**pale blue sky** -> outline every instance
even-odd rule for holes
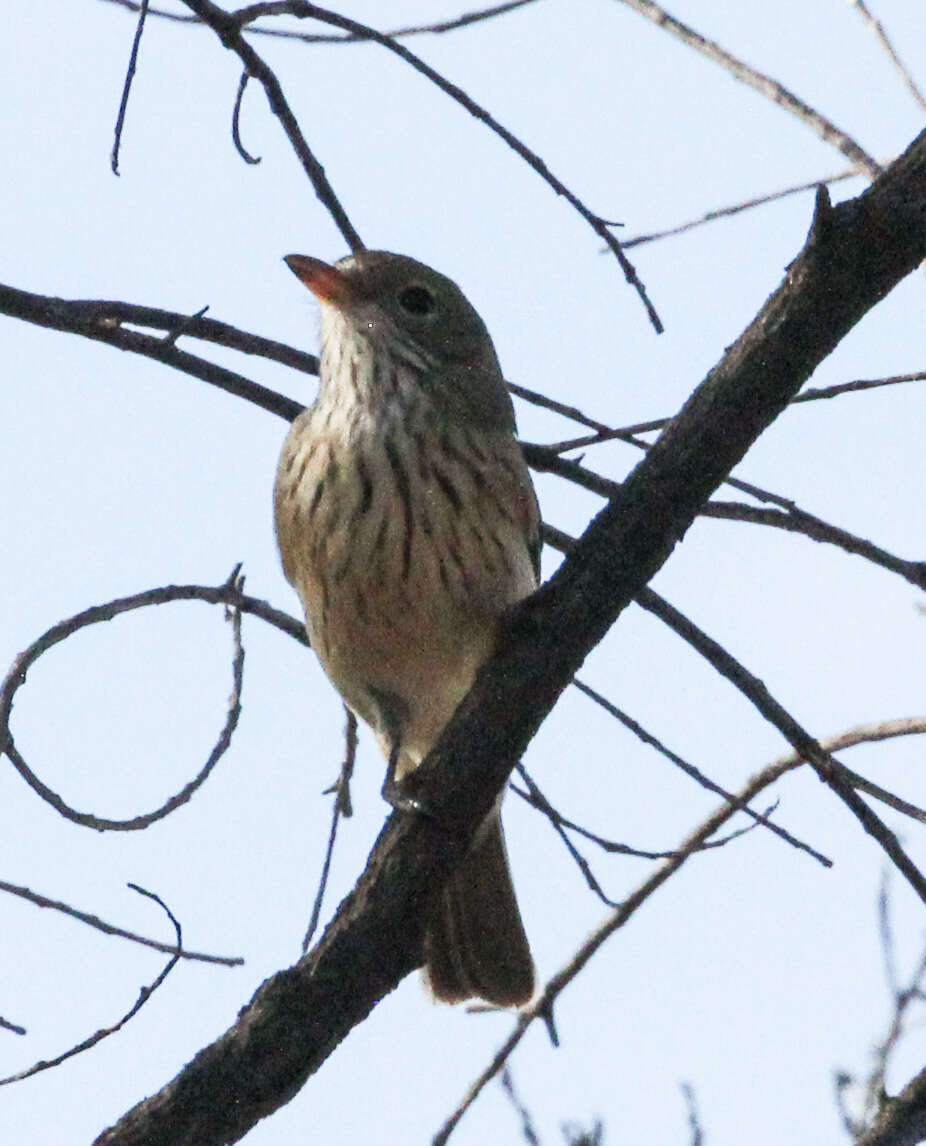
[[[888,1016],[874,914],[881,855],[812,776],[794,775],[779,787],[781,823],[837,861],[829,872],[762,831],[690,863],[600,953],[558,1004],[559,1051],[534,1029],[511,1064],[546,1145],[560,1141],[560,1122],[605,1120],[607,1142],[674,1146],[688,1134],[679,1081],[694,1085],[710,1145],[844,1142],[831,1097],[834,1069],[862,1070]],[[486,319],[507,376],[618,425],[672,413],[775,288],[807,231],[813,199],[807,194],[631,252],[668,329],[659,338],[597,238],[513,153],[423,80],[373,45],[312,47],[256,38],[365,242],[421,257],[457,280]],[[280,261],[291,250],[335,259],[346,247],[308,185],[256,84],[245,99],[241,133],[261,165],[245,167],[228,135],[239,65],[210,32],[150,19],[128,112],[118,180],[108,170],[112,131],[134,26],[132,16],[101,0],[38,0],[18,8],[0,42],[3,282],[45,294],[120,299],[212,316],[313,351],[318,325],[313,302]],[[246,957],[240,971],[181,965],[126,1030],[56,1070],[0,1092],[0,1139],[46,1146],[91,1139],[225,1029],[265,976],[296,959],[327,835],[328,801],[319,797],[340,763],[341,706],[312,658],[293,642],[246,617],[244,713],[232,749],[191,805],[144,833],[102,836],[62,821],[8,767],[0,771],[0,876],[148,934],[171,938],[159,912],[124,888],[131,879],[161,894],[181,920],[189,947]],[[1,653],[2,664],[58,619],[93,604],[166,582],[218,583],[242,560],[250,592],[297,613],[274,550],[269,499],[284,423],[190,378],[109,348],[3,319]],[[637,234],[846,167],[844,158],[797,121],[614,0],[541,0],[499,21],[409,44],[517,133],[593,208]],[[923,711],[925,622],[910,584],[836,551],[756,526],[699,521],[657,579],[658,589],[736,654],[814,734]],[[231,678],[221,610],[181,604],[87,631],[39,662],[15,703],[16,741],[40,775],[77,807],[116,817],[152,808],[196,772],[221,728]],[[349,1141],[426,1143],[508,1031],[511,1019],[432,1007],[413,976],[379,1006],[292,1103],[251,1132],[253,1146]],[[796,407],[763,436],[738,473],[907,558],[923,557],[923,384]],[[794,90],[886,161],[922,128],[922,116],[859,16],[846,2],[680,0],[671,11]],[[0,898],[0,1014],[29,1028],[24,1040],[0,1032],[0,1075],[53,1055],[118,1017],[157,973],[161,958],[8,898]],[[653,619],[631,609],[587,663],[583,676],[722,785],[734,788],[785,747],[734,692]],[[648,849],[671,848],[716,802],[571,690],[542,728],[525,763],[564,813],[616,839]],[[513,870],[542,977],[554,973],[603,915],[545,823],[511,797],[505,819]],[[868,317],[818,370],[813,386],[924,369],[924,276],[915,274]],[[355,880],[382,820],[381,761],[364,735],[354,788],[357,815],[343,830],[326,917]],[[858,748],[845,762],[918,803],[926,802],[920,743]],[[926,6],[903,0],[871,0],[913,72],[926,84]],[[515,1115],[493,1084],[455,1132],[457,1146],[520,1140]],[[340,10],[383,26],[456,15],[466,3],[356,0]],[[551,478],[536,481],[548,521],[576,533],[599,501]],[[923,942],[923,907],[895,880],[898,949],[906,967]],[[220,359],[263,383],[309,401],[314,380],[227,353]],[[616,899],[645,877],[648,863],[588,854]],[[570,423],[518,404],[522,437],[540,442],[574,435]],[[917,1030],[901,1050],[894,1087],[923,1065],[926,1036]],[[619,478],[636,456],[616,444],[589,454],[589,463]],[[885,813],[916,860],[926,862],[924,830]],[[834,188],[836,199],[861,191],[859,179]]]

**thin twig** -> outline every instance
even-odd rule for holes
[[[905,559],[889,552],[869,541],[821,519],[796,506],[785,512],[769,508],[748,506],[732,502],[711,502],[704,508],[704,516],[767,526],[799,534],[819,543],[834,545],[846,553],[862,557],[879,567],[898,575],[919,589],[926,590],[926,562]]]
[[[736,797],[714,782],[699,769],[676,754],[637,722],[594,689],[576,678],[573,685],[615,718],[643,742],[654,749],[704,788],[731,801],[735,801]],[[805,852],[826,867],[833,867],[832,860],[797,838],[783,828],[747,806],[743,806],[738,809],[797,849]]]
[[[544,814],[566,848],[590,889],[606,906],[615,907],[615,901],[607,896],[587,860],[581,853],[566,833],[563,818],[557,813],[519,761],[515,768],[528,787],[527,793],[523,793],[512,784],[513,789],[533,806]]]
[[[50,1060],[41,1060],[29,1068],[14,1075],[0,1079],[0,1086],[23,1080],[40,1072],[57,1066],[68,1059],[91,1048],[107,1037],[122,1029],[152,996],[176,965],[180,957],[179,952],[182,948],[182,929],[176,918],[161,898],[155,894],[133,883],[127,885],[140,894],[157,902],[164,910],[174,927],[176,935],[175,953],[153,982],[141,988],[137,999],[133,1006],[113,1025],[98,1030],[86,1039]]]
[[[921,109],[926,110],[926,97],[919,88],[908,69],[904,64],[897,53],[880,20],[876,19],[869,10],[863,0],[852,0],[853,5],[874,32],[879,42],[899,74],[908,90],[919,105]]]
[[[433,1146],[443,1146],[457,1124],[488,1082],[501,1070],[531,1024],[549,1014],[559,996],[612,934],[624,926],[642,905],[735,814],[737,809],[730,802],[725,802],[686,837],[677,849],[627,897],[617,909],[606,917],[556,974],[550,978],[539,995],[518,1016],[512,1031],[488,1065],[469,1088],[458,1106],[432,1140]],[[911,733],[919,722],[918,717],[914,721],[882,722],[848,730],[821,742],[820,747],[823,752],[832,752],[860,744]],[[748,781],[735,797],[737,804],[748,803],[788,772],[805,763],[803,754],[790,752],[765,767]],[[926,731],[925,725],[915,731]]]
[[[166,332],[167,337],[157,340],[160,345],[170,349],[180,337],[195,338],[245,354],[264,358],[310,375],[318,375],[318,357],[284,343],[242,330],[228,323],[205,317],[205,308],[189,314],[115,300],[64,299],[37,294],[0,284],[0,312],[48,328],[67,332],[106,342],[125,350],[135,350],[131,343],[118,341],[119,334],[130,335],[140,333],[123,327],[145,327]]]
[[[120,175],[118,168],[120,145],[129,96],[137,65],[137,61],[141,38],[148,10],[148,0],[141,0],[137,10],[139,14],[123,87],[114,135],[114,141],[111,153],[111,169],[114,175]]]
[[[913,1089],[913,1100],[903,1094],[889,1098],[886,1089],[886,1076],[892,1057],[909,1026],[911,1005],[924,1002],[923,984],[926,977],[926,947],[908,979],[901,987],[897,967],[890,908],[888,870],[883,873],[878,899],[878,921],[885,975],[892,1002],[892,1008],[886,1033],[874,1049],[874,1062],[865,1079],[856,1115],[850,1110],[846,1098],[858,1080],[846,1071],[838,1071],[835,1078],[836,1094],[842,1122],[854,1141],[875,1143],[884,1146],[889,1143],[913,1143],[922,1141],[923,1111],[924,1100],[922,1078],[904,1089],[905,1093]],[[917,1124],[919,1132],[912,1132]]]
[[[289,356],[295,367],[312,373],[318,362],[314,357],[265,339],[251,342],[252,337],[237,331],[237,339],[230,333],[234,328],[203,318],[196,319],[147,308],[126,307],[126,311],[149,311],[150,321],[140,317],[109,320],[93,308],[124,305],[116,304],[59,300],[0,285],[0,312],[49,328],[77,334],[157,361],[251,402],[259,407],[291,422],[303,409],[303,405],[218,364],[178,349],[170,341],[125,328],[119,323],[140,321],[169,331],[178,319],[189,324],[189,333],[221,343],[226,334],[230,340],[226,344],[246,353],[262,354],[282,363]],[[217,328],[226,328],[220,337]],[[82,308],[87,309],[87,317],[82,316]]]
[[[881,171],[881,165],[863,150],[857,142],[828,119],[773,78],[751,67],[715,42],[675,18],[652,0],[619,0],[686,44],[721,66],[735,78],[771,100],[804,122],[825,142],[837,148],[854,164],[862,168],[873,180]]]
[[[250,75],[248,71],[244,68],[240,78],[233,109],[232,120],[232,137],[235,148],[247,164],[256,165],[261,162],[261,157],[251,155],[244,147],[240,134],[240,113],[244,95]]]
[[[352,251],[361,250],[364,245],[328,179],[322,166],[310,148],[286,99],[281,86],[274,72],[243,36],[237,18],[209,0],[184,0],[188,7],[214,30],[224,46],[238,55],[247,73],[263,85],[272,112],[278,119],[319,199],[328,211],[338,229]]]
[[[926,370],[911,373],[892,376],[877,379],[857,380],[820,388],[809,388],[802,391],[791,400],[791,405],[813,401],[830,399],[851,392],[859,392],[892,385],[926,380]]]
[[[691,1084],[687,1082],[681,1082],[680,1087],[686,1105],[690,1135],[690,1146],[703,1146],[704,1138],[694,1090]]]
[[[477,23],[508,13],[532,3],[537,0],[508,0],[508,2],[469,12],[454,18],[428,24],[410,25],[396,28],[384,33],[394,39],[425,34],[440,34],[471,26]],[[363,43],[368,38],[354,35],[313,34],[249,25],[248,33],[309,43],[346,44]],[[148,14],[173,22],[206,26],[202,20],[196,16],[179,14],[151,7]],[[138,12],[139,0],[107,0],[107,2],[134,12]]]
[[[649,860],[663,859],[672,854],[671,851],[650,851],[636,848],[601,836],[580,825],[566,817],[553,806],[520,762],[514,767],[528,785],[527,790],[522,790],[513,781],[509,781],[509,788],[525,802],[543,814],[555,829],[577,862],[576,856],[572,852],[572,846],[563,829],[575,832],[596,845],[609,854],[626,855]],[[579,864],[584,877],[587,871]]]
[[[109,935],[115,936],[184,959],[227,966],[237,966],[245,964],[242,957],[223,957],[184,950],[163,942],[148,938],[108,923],[95,915],[84,912],[68,904],[54,900],[26,888],[0,880],[0,891],[17,896],[39,907],[55,910]]]
[[[626,855],[649,860],[664,859],[674,854],[674,850],[650,851],[634,847],[609,839],[591,831],[560,813],[541,792],[539,802],[527,791],[521,789],[511,780],[508,787],[523,800],[546,816],[551,822],[579,835],[595,844],[608,854]],[[741,828],[729,833],[725,836],[702,845],[704,850],[720,848],[760,827],[762,823],[754,820]],[[766,819],[778,809],[778,801],[774,801],[762,814]]]
[[[662,230],[621,238],[622,246],[626,249],[684,233],[720,219],[731,217],[756,207],[804,192],[813,191],[822,184],[829,185],[856,177],[863,172],[858,165],[831,176],[791,186],[778,191],[764,194],[733,205],[709,211],[695,219]]]
[[[742,522],[776,528],[801,535],[819,543],[831,544],[850,554],[861,557],[882,568],[902,577],[917,588],[926,590],[926,562],[902,558],[867,540],[829,523],[791,503],[786,511],[746,505],[742,503],[712,500],[702,507],[700,516]],[[542,447],[527,444],[523,448],[530,467],[543,472],[553,472],[582,487],[607,498],[614,496],[621,484],[585,468],[578,463],[559,458]],[[560,549],[571,542],[568,535],[545,522],[543,529],[544,541]]]
[[[519,1118],[521,1125],[521,1131],[523,1139],[530,1146],[541,1146],[540,1140],[533,1125],[533,1121],[529,1111],[522,1101],[517,1093],[509,1067],[506,1065],[501,1074],[500,1083],[502,1089]]]
[[[724,802],[683,841],[670,858],[666,859],[618,908],[606,917],[556,974],[550,978],[538,996],[518,1014],[512,1031],[487,1066],[468,1089],[457,1108],[444,1123],[432,1140],[432,1146],[444,1146],[456,1125],[490,1080],[498,1074],[532,1023],[550,1013],[557,998],[611,935],[626,924],[655,891],[694,854],[700,851],[700,847],[736,813],[731,803]],[[789,767],[770,765],[747,783],[737,796],[739,802],[746,803],[779,778]]]
[[[533,404],[554,410],[582,424],[596,427],[596,433],[545,444],[547,448],[560,453],[584,448],[614,440],[631,441],[636,435],[662,429],[671,421],[671,417],[657,418],[621,427],[613,428],[587,418],[575,408],[553,403],[536,392],[509,384],[509,389]],[[860,392],[897,384],[926,380],[926,372],[918,371],[879,379],[858,380],[826,387],[805,389],[789,401],[789,406],[813,401],[831,399],[847,393]]]
[[[346,716],[345,739],[345,755],[341,768],[339,777],[332,789],[335,797],[332,806],[332,818],[325,855],[311,914],[302,945],[303,954],[307,951],[318,925],[323,901],[328,882],[335,843],[340,819],[351,816],[351,805],[349,791],[349,786],[355,763],[357,744],[357,720],[353,713],[345,707]]]
[[[926,905],[926,878],[905,852],[896,836],[857,794],[838,762],[799,723],[771,694],[762,681],[751,673],[727,651],[652,590],[647,588],[637,596],[637,603],[667,623],[743,694],[764,718],[775,727],[847,807],[863,828],[880,846],[922,902]]]
[[[252,5],[245,10],[249,13],[260,10],[262,14],[288,14],[300,19],[313,19],[347,30],[359,38],[375,42],[398,56],[486,126],[522,158],[558,195],[563,197],[572,207],[605,242],[620,264],[626,280],[636,291],[655,330],[662,332],[662,323],[633,265],[625,255],[619,242],[611,232],[612,223],[592,210],[573,192],[552,173],[544,161],[462,89],[448,80],[402,44],[368,26],[304,0],[279,0],[271,3]],[[237,14],[224,13],[209,0],[183,0],[191,9],[202,15],[215,27],[230,27],[237,19]],[[244,43],[239,30],[236,36],[229,32],[229,42],[222,40],[239,52],[239,43]],[[248,68],[256,75],[253,66]]]

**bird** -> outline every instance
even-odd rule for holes
[[[284,572],[302,600],[307,634],[325,672],[349,708],[370,727],[388,763],[383,795],[401,807],[402,780],[423,761],[496,645],[501,619],[539,583],[540,517],[536,496],[516,435],[514,408],[487,327],[455,282],[409,256],[363,248],[333,264],[306,255],[286,255],[284,262],[321,303],[319,384],[318,398],[295,418],[281,451],[274,492],[274,523]],[[501,1007],[521,1006],[535,993],[534,965],[510,875],[498,800],[481,825],[466,856],[452,873],[424,930],[424,977],[435,1001],[454,1003],[476,998]]]

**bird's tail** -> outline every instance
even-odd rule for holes
[[[437,1001],[455,1003],[475,996],[500,1006],[516,1006],[528,1002],[535,989],[534,967],[510,875],[499,813],[496,809],[484,822],[469,853],[457,868],[443,892],[425,939],[425,978]]]

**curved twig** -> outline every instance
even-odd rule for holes
[[[251,155],[245,148],[240,136],[240,113],[244,95],[250,75],[247,69],[244,69],[240,78],[233,109],[231,130],[234,145],[239,154],[245,162],[251,165],[258,165],[261,161],[261,157]]]
[[[272,112],[278,119],[319,199],[326,208],[351,250],[356,252],[365,246],[332,187],[321,164],[312,152],[290,107],[275,73],[242,35],[240,23],[236,16],[219,7],[210,0],[184,0],[188,7],[216,33],[224,46],[238,55],[247,73],[263,86]]]
[[[522,792],[515,784],[510,784],[511,788],[530,805],[543,813],[565,847],[570,856],[580,871],[589,889],[608,907],[616,907],[617,903],[607,895],[593,871],[589,862],[570,838],[566,830],[568,823],[552,806],[520,762],[514,767],[528,788]]]
[[[398,56],[486,126],[512,149],[560,196],[566,199],[573,208],[605,242],[620,264],[626,280],[636,291],[655,330],[662,332],[662,323],[635,269],[610,229],[614,224],[594,212],[553,174],[542,159],[465,92],[400,43],[368,26],[340,14],[301,0],[281,0],[275,3],[252,5],[243,11],[253,18],[253,13],[259,9],[261,14],[288,14],[300,19],[312,19],[347,30],[359,39],[375,42]],[[186,4],[219,32],[227,46],[233,46],[237,52],[239,42],[246,45],[239,28],[239,13],[225,13],[209,0],[183,0]],[[245,59],[248,68],[263,82],[262,78]],[[226,37],[225,28],[236,30]]]
[[[178,948],[170,944],[148,938],[108,923],[95,915],[84,912],[68,904],[47,897],[26,888],[0,880],[0,891],[19,897],[39,907],[58,911],[106,934],[125,939],[143,946],[187,960],[229,966],[244,965],[244,959],[240,957],[224,957],[194,952]]]
[[[49,1060],[40,1060],[27,1069],[5,1078],[0,1079],[0,1086],[16,1082],[57,1066],[68,1059],[90,1048],[109,1036],[117,1032],[129,1022],[160,986],[179,961],[182,944],[182,929],[177,919],[159,896],[131,882],[127,886],[139,894],[151,899],[160,905],[174,926],[176,937],[175,953],[152,983],[141,988],[135,1004],[112,1026],[100,1029],[77,1045]]]
[[[0,753],[5,753],[28,785],[60,814],[72,822],[98,830],[142,830],[188,801],[205,781],[229,745],[239,717],[244,655],[240,637],[241,583],[238,566],[224,585],[213,589],[196,586],[166,586],[90,608],[55,625],[15,658],[0,688]],[[15,746],[9,724],[12,707],[17,690],[25,681],[28,670],[41,655],[81,629],[133,610],[178,600],[203,600],[226,605],[232,625],[234,646],[233,667],[233,688],[223,729],[207,761],[194,778],[156,810],[124,820],[108,819],[73,809],[32,771]]]

